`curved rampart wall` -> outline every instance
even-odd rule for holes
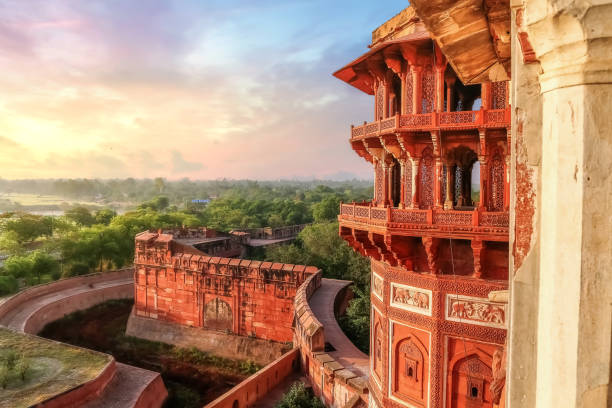
[[[312,295],[321,285],[322,274],[320,271],[310,276],[298,289],[294,301],[295,318],[294,337],[294,345],[303,348],[309,352],[324,351],[325,343],[324,327],[316,317],[309,306],[308,301]]]
[[[104,287],[64,297],[43,306],[37,309],[28,316],[23,324],[22,329],[25,333],[36,334],[43,330],[46,324],[50,323],[78,310],[84,310],[96,305],[112,299],[122,299],[133,298],[134,292],[133,283],[128,283],[121,285],[108,287]]]
[[[34,298],[43,296],[84,285],[91,285],[103,283],[115,280],[130,279],[133,275],[133,268],[126,268],[120,270],[87,275],[64,279],[31,287],[23,290],[12,296],[0,305],[0,321],[9,313],[19,309],[26,303],[30,301]],[[123,297],[133,297],[133,289],[131,289],[131,295]],[[75,307],[72,311],[78,310]],[[105,293],[108,297],[109,292]]]
[[[363,402],[367,402],[367,386],[365,380],[358,374],[345,367],[325,351],[326,344],[324,327],[317,318],[309,305],[309,301],[314,292],[321,287],[322,276],[320,272],[310,277],[299,289],[295,298],[295,324],[294,345],[299,348],[302,371],[309,379],[317,396],[323,397],[327,406],[335,407],[350,408]],[[348,302],[348,289],[340,292],[334,302],[336,315]]]

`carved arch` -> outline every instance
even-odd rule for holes
[[[492,395],[490,389],[490,385],[493,379],[492,366],[492,356],[478,347],[473,346],[455,354],[448,364],[449,370],[447,392],[448,390],[447,400],[451,401],[450,408],[460,408],[468,406],[476,406],[486,408],[493,408]]]
[[[393,392],[405,400],[422,403],[426,403],[429,378],[429,357],[427,349],[423,343],[416,336],[410,335],[395,344],[393,356],[394,360],[393,369]]]
[[[233,331],[233,313],[229,304],[220,298],[215,298],[210,301],[204,306],[203,315],[204,327],[208,329],[227,331]]]

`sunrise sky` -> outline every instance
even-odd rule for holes
[[[372,30],[409,4],[406,0],[367,1],[309,0],[198,0],[99,0],[2,0],[0,10],[0,178],[85,177],[153,177],[205,179],[226,178],[276,179],[283,178],[372,178],[372,168],[349,148],[349,125],[372,119],[372,99],[331,76],[333,72],[368,50]]]

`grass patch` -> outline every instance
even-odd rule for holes
[[[29,407],[93,379],[97,377],[110,360],[109,356],[96,352],[85,350],[2,328],[0,328],[0,391],[0,407]]]

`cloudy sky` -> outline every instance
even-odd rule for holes
[[[371,98],[332,77],[331,73],[365,52],[373,29],[408,5],[406,0],[371,1],[313,0],[0,0],[0,178],[78,177],[155,177],[205,179],[226,177],[263,179],[371,177],[371,168],[349,148],[349,124],[373,119]]]

